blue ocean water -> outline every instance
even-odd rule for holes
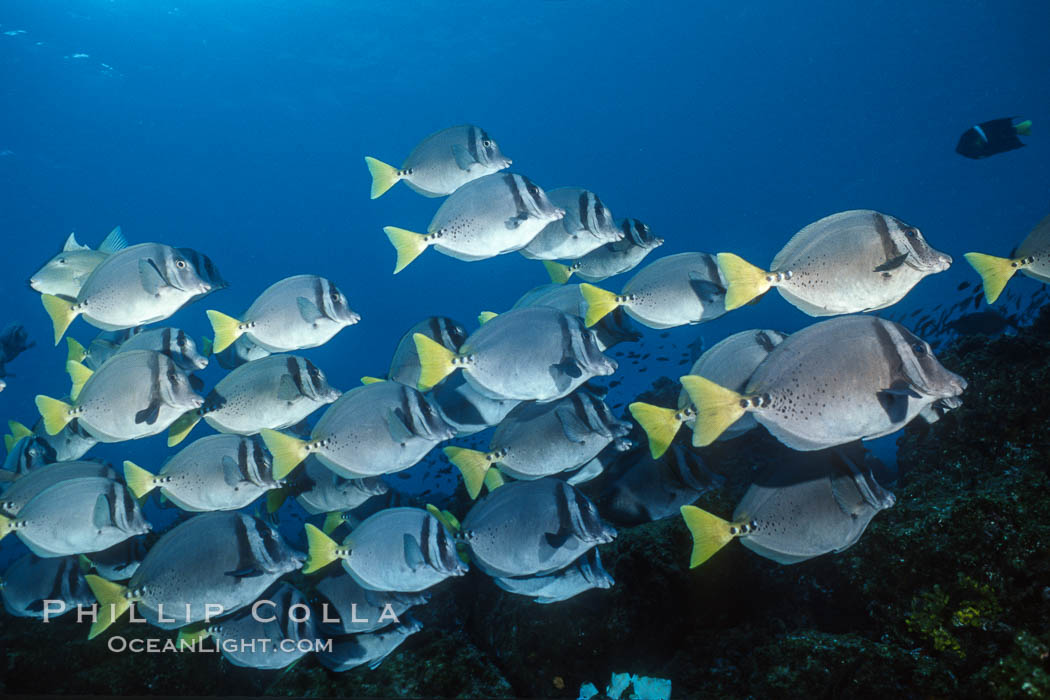
[[[154,241],[198,249],[212,257],[231,287],[182,310],[168,321],[198,337],[210,334],[205,307],[237,314],[271,283],[292,274],[313,273],[335,280],[363,319],[323,347],[303,352],[341,389],[353,388],[361,375],[382,375],[401,333],[427,315],[447,315],[472,328],[478,311],[505,311],[525,290],[548,281],[542,265],[513,255],[467,264],[429,251],[396,277],[385,224],[423,231],[441,201],[422,198],[403,185],[371,202],[365,154],[398,164],[424,135],[457,123],[482,124],[521,172],[543,187],[582,186],[597,192],[615,215],[640,218],[667,242],[648,259],[685,251],[732,251],[762,265],[801,227],[835,211],[873,207],[919,227],[931,244],[956,258],[950,271],[923,280],[894,313],[956,300],[959,283],[979,280],[961,256],[970,249],[1005,255],[1046,213],[1050,184],[1050,94],[1046,89],[1050,4],[1029,2],[709,3],[578,0],[518,2],[367,2],[309,1],[153,2],[78,0],[60,3],[7,0],[0,9],[0,224],[3,240],[0,324],[22,322],[38,345],[10,364],[8,386],[0,395],[0,418],[35,421],[34,395],[66,392],[65,346],[52,347],[50,322],[25,279],[56,252],[70,231],[93,247],[118,223],[131,243]],[[672,329],[666,340],[647,330],[644,343],[684,348],[700,334],[708,346],[733,332],[757,326],[795,332],[813,321],[775,295],[705,325]],[[1026,148],[977,162],[953,152],[958,135],[977,122],[1013,114],[1035,122]],[[91,455],[158,468],[170,452],[161,437],[98,448]],[[680,371],[673,362],[641,374],[624,362],[610,401],[628,402],[655,377]],[[442,465],[435,456],[393,485],[419,491]],[[86,343],[97,331],[79,319],[68,333]],[[1010,288],[1029,293],[1037,283],[1018,278]],[[223,374],[212,366],[203,375],[209,387]],[[615,291],[628,276],[602,284]],[[892,458],[892,438],[880,453]],[[7,538],[5,556],[19,545]]]

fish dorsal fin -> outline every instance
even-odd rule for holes
[[[64,244],[61,252],[85,250],[90,250],[89,246],[82,245],[78,243],[75,237],[75,233],[71,233]]]
[[[109,253],[111,254],[126,248],[128,244],[122,233],[121,227],[118,225],[111,231],[101,243],[98,248],[99,252]]]
[[[406,533],[403,537],[403,543],[405,560],[409,567],[414,571],[418,570],[426,565],[425,557],[419,544],[415,538],[410,534]]]
[[[154,260],[151,258],[139,259],[138,265],[140,282],[144,290],[149,294],[156,295],[161,288],[170,286],[168,282]]]
[[[467,148],[460,144],[454,144],[452,147],[452,153],[457,165],[461,170],[468,171],[479,162],[472,156]]]
[[[310,300],[299,295],[296,300],[299,312],[303,319],[309,323],[314,323],[319,319],[324,317],[324,313]]]

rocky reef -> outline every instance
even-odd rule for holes
[[[111,654],[102,640],[86,641],[83,627],[64,620],[49,624],[4,617],[0,637],[5,653],[0,692],[293,695],[310,696],[575,697],[583,682],[603,688],[613,670],[673,680],[672,697],[995,697],[1050,697],[1050,410],[1050,313],[1045,309],[1035,324],[1010,337],[965,336],[938,354],[945,366],[969,379],[963,405],[930,426],[915,420],[899,437],[897,504],[876,517],[859,543],[844,552],[782,567],[733,543],[695,571],[688,568],[690,537],[680,517],[624,529],[600,554],[617,585],[547,606],[502,591],[478,572],[438,587],[430,604],[414,612],[425,625],[375,671],[328,672],[309,656],[285,671],[263,672],[235,668],[215,654]],[[701,498],[699,506],[722,515],[730,514],[756,461],[776,459],[780,445],[759,430],[705,454],[727,478],[726,488]],[[124,625],[117,633],[161,637],[149,627]],[[673,384],[657,382],[656,393],[677,394]],[[469,505],[462,500],[445,506],[462,514]]]

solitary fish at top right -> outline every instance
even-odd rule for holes
[[[733,253],[720,253],[717,261],[728,284],[725,300],[726,311],[736,309],[775,287],[786,300],[810,316],[825,316],[871,311],[887,307],[899,301],[925,276],[947,270],[952,261],[951,256],[931,248],[918,229],[894,217],[871,210],[851,210],[830,215],[810,224],[795,234],[774,259],[768,270],[760,269]]]
[[[1026,145],[1017,136],[1022,135],[1029,135],[1031,128],[1031,120],[1017,121],[1018,117],[1009,117],[987,121],[972,127],[962,134],[956,147],[956,152],[968,158],[977,159],[1021,148]]]
[[[462,125],[441,130],[427,137],[415,147],[399,169],[371,157],[364,158],[372,176],[371,198],[376,199],[399,181],[403,181],[414,191],[431,198],[449,195],[468,182],[509,167],[513,162],[501,153],[499,146],[482,128],[471,125]]]
[[[991,304],[997,299],[1011,277],[1017,271],[1045,283],[1050,282],[1050,214],[1042,219],[1013,251],[1008,258],[997,257],[976,252],[966,253],[964,257],[982,277],[984,292],[987,303]]]

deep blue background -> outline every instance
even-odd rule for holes
[[[65,348],[51,349],[51,324],[25,279],[55,253],[70,230],[92,247],[117,223],[132,243],[150,241],[197,248],[213,258],[232,287],[178,313],[170,322],[199,336],[208,331],[205,307],[238,314],[272,281],[306,271],[330,277],[343,289],[363,319],[324,347],[304,352],[346,390],[363,374],[383,374],[400,333],[425,315],[446,314],[472,327],[477,311],[506,309],[528,288],[547,281],[542,266],[515,255],[466,264],[429,251],[396,278],[384,224],[423,231],[441,200],[424,199],[402,185],[371,202],[365,154],[398,164],[421,138],[440,128],[468,121],[485,127],[521,171],[543,187],[582,186],[597,191],[616,216],[640,217],[668,242],[652,257],[690,250],[731,250],[764,265],[802,225],[850,207],[879,209],[920,227],[932,245],[956,256],[953,269],[921,283],[901,305],[925,307],[955,297],[958,282],[977,278],[960,256],[971,249],[1006,254],[1047,211],[1050,182],[1050,98],[1045,67],[1050,65],[1050,5],[1041,2],[663,3],[596,0],[533,2],[352,2],[340,1],[138,2],[5,0],[0,11],[0,226],[3,235],[0,322],[22,321],[40,345],[8,367],[17,374],[0,397],[0,419],[36,420],[33,395],[66,393]],[[749,326],[794,331],[813,321],[772,294],[760,303],[703,326],[675,329],[667,341],[683,349],[700,332],[709,344]],[[953,151],[959,133],[978,121],[1021,114],[1035,123],[1028,147],[983,161],[967,161]],[[158,469],[168,452],[160,436],[88,453]],[[635,378],[625,363],[615,401],[629,399],[662,372],[676,377],[674,364]],[[86,344],[97,331],[78,319],[69,332]],[[1032,289],[1036,283],[1021,279],[1010,289]],[[222,375],[209,368],[209,387]]]

